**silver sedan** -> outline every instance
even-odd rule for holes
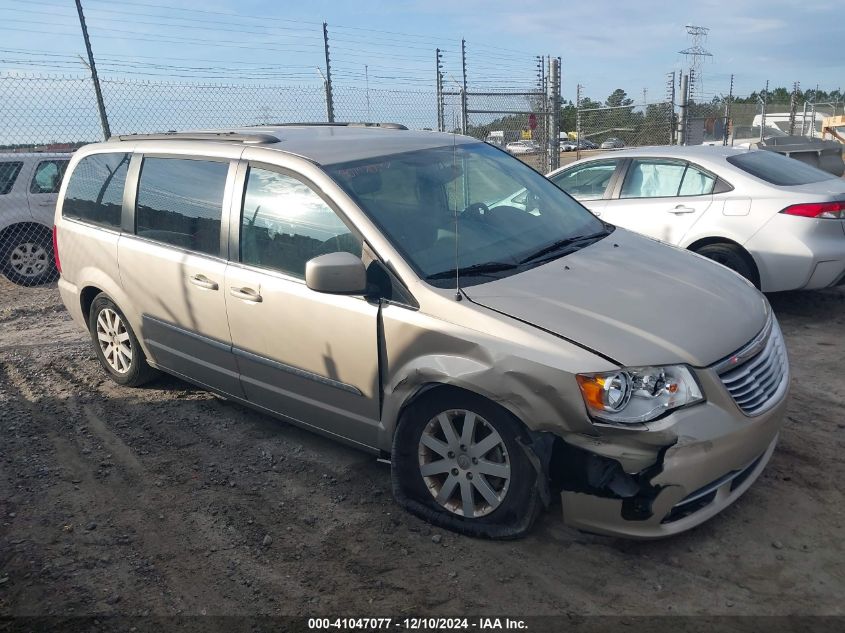
[[[741,274],[765,292],[822,288],[845,283],[845,180],[774,152],[720,147],[696,146],[640,148],[582,160],[550,173],[548,177],[603,220],[708,257]]]

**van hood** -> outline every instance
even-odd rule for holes
[[[576,252],[525,272],[491,282],[465,288],[463,292],[473,302],[553,333],[607,357],[623,366],[633,366],[684,363],[699,367],[709,366],[740,348],[754,337],[765,325],[770,308],[765,297],[738,275],[718,264],[694,254],[621,229],[617,227],[609,236]]]

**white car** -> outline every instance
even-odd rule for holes
[[[12,282],[28,286],[44,284],[55,280],[57,276],[53,256],[52,228],[57,196],[63,176],[71,155],[67,153],[0,153],[0,272]]]
[[[534,141],[520,140],[522,141],[516,141],[509,143],[505,146],[506,151],[514,155],[536,153],[540,151],[541,149],[540,145]]]
[[[845,180],[774,152],[726,147],[692,146],[640,148],[578,161],[547,175],[552,181],[603,220],[708,257],[743,275],[764,292],[822,288],[845,283]]]

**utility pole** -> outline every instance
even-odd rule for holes
[[[322,25],[324,44],[325,63],[326,67],[325,88],[326,99],[327,121],[332,124],[335,120],[332,85],[329,46],[327,24],[325,21]]]
[[[723,146],[728,146],[730,128],[731,112],[732,99],[734,83],[734,74],[731,74],[730,79],[730,85],[728,97],[725,106],[725,112],[723,136]]]
[[[647,105],[648,101],[647,100],[647,88],[643,88],[643,104],[644,106]]]
[[[436,50],[436,70],[437,114],[437,127],[438,131],[443,132],[445,131],[444,100],[443,91],[442,53],[438,47]]]
[[[687,113],[689,90],[689,75],[682,75],[679,109],[678,134],[677,136],[679,145],[685,145],[687,140]]]
[[[468,117],[467,84],[466,61],[466,48],[465,39],[461,39],[462,78],[461,101],[461,133],[466,135],[468,127]]]
[[[560,62],[558,58],[550,56],[549,63],[548,100],[548,137],[547,141],[548,149],[548,172],[558,168],[560,162]]]
[[[111,137],[111,133],[105,108],[99,80],[85,20],[81,3],[81,0],[76,0],[76,6],[89,61],[89,67],[91,72],[103,135],[105,140]]]

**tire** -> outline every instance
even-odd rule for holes
[[[410,512],[435,525],[470,536],[501,539],[519,538],[529,531],[542,506],[536,484],[537,473],[519,441],[525,434],[520,424],[505,410],[484,398],[458,389],[440,388],[414,402],[402,415],[394,437],[391,462],[393,492],[397,502]],[[467,420],[475,420],[469,435],[464,435]],[[447,422],[454,432],[450,440]]]
[[[754,268],[750,265],[745,256],[739,247],[729,244],[714,244],[706,245],[696,249],[696,253],[723,265],[744,277],[759,289],[759,285]]]
[[[59,277],[55,266],[51,233],[45,228],[39,225],[23,224],[12,227],[5,232],[0,250],[0,270],[6,278],[16,284],[24,286],[38,286],[53,282]]]
[[[89,329],[98,359],[113,381],[121,385],[133,387],[147,383],[157,375],[157,371],[150,367],[134,333],[122,312],[104,292],[93,299],[89,315]]]

